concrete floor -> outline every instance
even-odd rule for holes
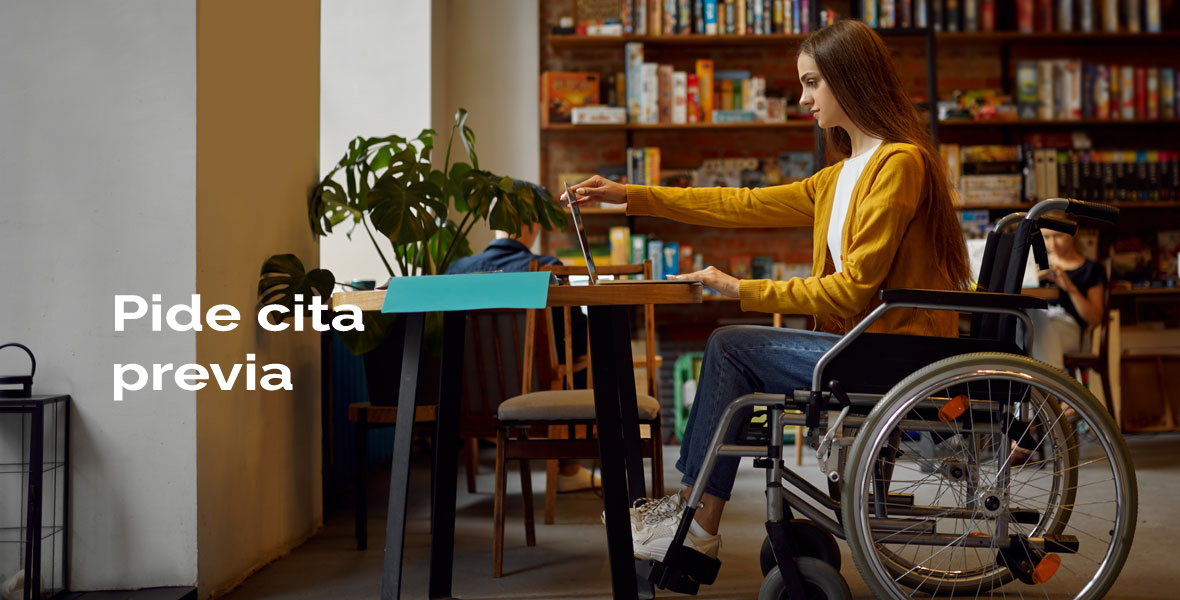
[[[457,506],[454,594],[461,598],[610,598],[604,527],[600,524],[601,499],[591,492],[559,496],[557,524],[545,525],[540,522],[541,495],[537,495],[537,546],[525,547],[518,477],[510,471],[504,578],[491,579],[492,452],[485,450],[476,494],[468,494],[461,480]],[[225,598],[229,600],[276,599],[366,599],[379,597],[388,477],[387,471],[375,473],[370,485],[369,551],[355,551],[351,512],[329,515],[322,530],[303,546],[259,571]],[[1175,567],[1176,538],[1180,538],[1180,511],[1175,503],[1180,494],[1180,434],[1133,435],[1128,438],[1138,476],[1140,499],[1136,540],[1125,567],[1109,598],[1176,598],[1179,581]],[[715,585],[702,587],[700,598],[755,598],[762,578],[758,566],[758,553],[764,530],[764,472],[742,468],[723,525],[722,569]],[[411,479],[403,598],[426,598],[429,538],[429,471],[423,456],[419,458]],[[845,544],[840,543],[844,556],[842,572],[857,599],[872,597],[852,562]],[[813,455],[798,471],[818,486],[821,480]],[[671,446],[666,452],[668,484],[679,483],[673,466],[679,449]],[[534,490],[542,490],[543,469],[534,468]],[[657,597],[671,598],[680,595],[658,590]]]

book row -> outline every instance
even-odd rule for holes
[[[1180,78],[1176,77],[1176,68],[1138,65],[1095,64],[1073,59],[1046,59],[1038,60],[1016,61],[1017,116],[1023,119],[1165,119],[1177,117],[1176,97],[1180,95]]]
[[[1019,31],[1023,33],[1046,32],[1098,32],[1159,33],[1161,29],[1161,0],[859,0],[862,18],[869,26],[881,28],[907,27],[926,27],[929,6],[932,26],[936,31],[965,32]]]
[[[812,10],[820,10],[819,21],[822,25],[832,24],[837,18],[835,11],[821,9],[819,0],[622,0],[619,33],[654,36],[685,34],[727,35],[790,34],[809,33]]]
[[[1180,152],[1151,150],[1128,151],[1037,147],[1030,144],[1003,146],[996,145],[976,146],[941,144],[940,149],[960,205],[989,204],[1013,204],[1047,198],[1065,197],[1098,202],[1180,202]]]

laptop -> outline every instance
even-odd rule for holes
[[[579,206],[573,203],[574,196],[570,190],[567,183],[563,181],[566,198],[572,201],[569,205],[575,230],[587,268],[590,285],[619,284],[668,284],[701,283],[696,280],[631,280],[599,279],[591,252],[586,232],[583,224]]]

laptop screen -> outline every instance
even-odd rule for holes
[[[587,268],[591,285],[598,285],[598,279],[596,270],[584,225],[583,225],[579,206],[573,202],[575,197],[571,192],[567,183],[563,181],[566,196],[569,200],[573,224]]]

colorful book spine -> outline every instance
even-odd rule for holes
[[[1091,33],[1095,31],[1095,0],[1077,0],[1079,7],[1079,30],[1086,33]]]
[[[1135,84],[1134,67],[1128,65],[1121,67],[1120,74],[1120,110],[1122,119],[1127,120],[1135,119],[1135,104],[1134,100],[1135,90]]]
[[[642,69],[644,54],[643,44],[639,42],[627,42],[625,46],[626,72],[626,104],[630,122],[636,123],[640,122],[642,93]]]
[[[1177,115],[1176,108],[1175,72],[1173,68],[1166,67],[1160,69],[1160,111],[1161,117],[1167,119],[1176,118]]]
[[[737,31],[737,24],[735,21],[735,0],[725,0],[725,33],[731,35],[735,34]]]
[[[880,0],[880,13],[878,22],[878,26],[883,29],[893,28],[895,26],[894,22],[896,5],[894,0]]]
[[[912,11],[913,11],[912,0],[897,0],[897,5],[896,9],[897,13],[897,26],[903,28],[910,28],[913,26]]]
[[[1159,104],[1159,87],[1160,81],[1158,68],[1153,67],[1146,70],[1146,109],[1145,116],[1149,119],[1157,119],[1160,117]]]
[[[1098,119],[1107,119],[1111,118],[1111,104],[1110,87],[1111,81],[1109,68],[1103,64],[1099,64],[1095,66],[1094,101],[1094,117]]]
[[[960,3],[963,0],[945,0],[945,30],[949,32],[956,32],[960,31],[961,16]]]
[[[978,15],[978,4],[977,0],[961,0],[963,25],[962,30],[966,32],[979,32]]]
[[[1081,69],[1081,119],[1094,119],[1094,93],[1093,95],[1095,75],[1094,70],[1095,65],[1091,63],[1083,63]]]
[[[1143,119],[1147,117],[1147,97],[1148,93],[1147,86],[1147,72],[1145,67],[1138,66],[1134,68],[1134,78],[1135,92],[1134,96],[1135,108],[1135,118]]]
[[[701,122],[700,101],[698,77],[695,73],[686,73],[686,91],[685,95],[686,105],[686,118],[688,123],[696,123]]]
[[[657,70],[658,84],[658,123],[672,123],[673,98],[673,77],[674,69],[672,65],[659,65]]]
[[[793,0],[792,9],[792,33],[799,34],[804,31],[804,25],[802,21],[802,0]]]
[[[621,4],[621,19],[624,33],[629,35],[634,33],[634,19],[633,4],[632,0],[623,0]]]
[[[656,36],[664,35],[664,23],[663,4],[661,0],[647,0],[648,4],[648,21],[649,35]]]
[[[665,279],[667,275],[674,275],[680,273],[680,248],[678,242],[666,242],[662,245],[661,252],[661,272]]]
[[[744,35],[747,33],[746,28],[746,4],[747,0],[735,0],[734,18],[735,24],[735,33],[739,35]]]
[[[1082,106],[1082,83],[1081,62],[1077,60],[1062,60],[1063,77],[1062,86],[1064,94],[1062,104],[1063,118],[1074,120],[1081,118]]]
[[[1037,30],[1043,32],[1051,32],[1055,29],[1054,14],[1054,0],[1038,0],[1037,21],[1038,21]]]
[[[811,31],[811,27],[810,10],[811,12],[810,0],[798,0],[801,5],[800,12],[800,33],[808,33]],[[814,10],[818,10],[817,6]]]
[[[633,233],[630,236],[631,249],[630,260],[629,262],[633,264],[641,264],[647,258],[647,237],[645,234]]]
[[[1050,60],[1041,60],[1037,62],[1038,70],[1038,96],[1039,100],[1038,109],[1038,118],[1044,120],[1053,120],[1056,116],[1054,110],[1055,103],[1054,92],[1054,63]]]
[[[995,32],[995,0],[981,0],[980,5],[979,26],[981,31],[986,32]]]
[[[634,15],[634,34],[639,35],[646,35],[648,30],[647,27],[647,4],[646,0],[635,0]]]
[[[1109,83],[1110,119],[1122,119],[1121,98],[1121,68],[1116,65],[1110,65],[1108,69],[1109,73]]]
[[[1144,29],[1149,33],[1161,33],[1161,4],[1160,0],[1146,0],[1145,3],[1144,20],[1145,18]]]
[[[655,239],[649,239],[647,242],[647,253],[646,258],[652,261],[652,275],[654,280],[661,280],[665,279],[663,272],[663,259],[662,254],[663,244],[661,240]]]
[[[1114,33],[1119,31],[1119,4],[1120,0],[1102,0],[1102,19],[1103,31],[1110,33]]]
[[[713,77],[714,65],[712,60],[708,59],[700,59],[696,61],[696,73],[698,81],[698,89],[701,111],[704,118],[703,121],[707,123],[712,121],[712,115],[714,107],[713,88]]]
[[[650,124],[659,123],[659,88],[658,63],[645,63],[641,67],[641,83],[642,87],[641,96],[641,123]]]
[[[1140,15],[1140,0],[1123,0],[1124,14],[1126,22],[1127,31],[1130,33],[1140,33],[1142,29]]]
[[[919,28],[925,28],[929,26],[928,12],[929,2],[928,0],[915,0],[914,5],[914,18],[915,26]],[[940,0],[932,0],[937,4]]]
[[[1016,70],[1017,113],[1020,119],[1036,119],[1038,115],[1038,88],[1038,69],[1035,61],[1017,61]]]
[[[1057,13],[1057,30],[1061,32],[1069,32],[1073,31],[1074,4],[1073,0],[1058,0]]]
[[[683,71],[674,71],[672,75],[672,91],[671,122],[675,124],[683,124],[688,122],[687,117],[687,73]]]
[[[1033,33],[1034,29],[1034,15],[1033,6],[1034,0],[1016,0],[1017,27],[1019,32],[1024,33]]]
[[[704,0],[704,34],[715,35],[718,33],[717,28],[717,0]]]
[[[628,264],[630,256],[631,250],[630,228],[626,226],[614,226],[609,229],[609,238],[612,264],[617,265]]]

